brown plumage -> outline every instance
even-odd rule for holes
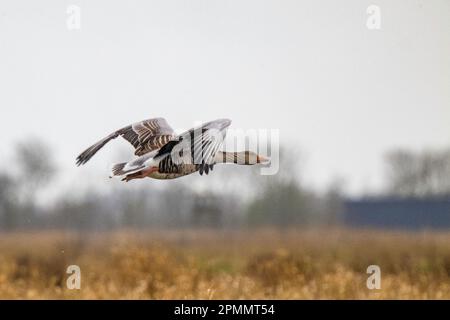
[[[155,118],[142,121],[125,127],[116,131],[94,144],[79,155],[76,160],[77,165],[83,165],[108,142],[120,136],[133,145],[137,158],[128,162],[116,164],[112,167],[112,176],[123,176],[123,181],[147,177],[158,179],[173,179],[196,172],[208,174],[212,171],[216,163],[231,163],[249,165],[263,162],[267,159],[249,151],[228,153],[218,150],[222,144],[226,134],[226,130],[231,123],[229,119],[220,119],[205,123],[198,127],[189,130],[179,135],[175,135],[173,130],[163,118]]]
[[[134,155],[141,156],[155,149],[159,149],[172,139],[174,136],[174,132],[165,119],[161,118],[155,118],[146,120],[127,126],[112,133],[103,139],[94,144],[79,155],[76,160],[77,165],[83,165],[97,152],[106,144],[110,141],[120,136],[132,144],[135,149]]]

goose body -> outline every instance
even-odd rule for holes
[[[116,131],[94,144],[79,155],[76,160],[77,165],[83,165],[108,142],[120,136],[132,144],[135,149],[136,158],[130,161],[113,165],[111,175],[122,177],[123,182],[147,177],[157,179],[172,179],[184,176],[198,171],[200,175],[207,174],[213,170],[215,164],[222,163],[232,163],[246,165],[251,165],[268,161],[268,159],[250,151],[238,152],[226,152],[218,150],[221,146],[226,135],[226,131],[232,121],[226,119],[219,119],[205,123],[198,127],[189,130],[177,136],[164,118],[153,118],[130,125]]]

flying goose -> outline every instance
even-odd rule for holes
[[[77,165],[83,165],[108,142],[120,136],[133,145],[137,158],[130,161],[113,165],[111,175],[122,177],[122,181],[127,181],[148,177],[158,179],[173,179],[199,171],[200,175],[207,174],[213,170],[215,163],[232,163],[244,165],[253,165],[259,163],[267,163],[269,159],[250,151],[236,152],[227,152],[218,150],[222,144],[231,121],[227,119],[220,119],[204,123],[177,136],[164,118],[153,118],[132,124],[116,131],[94,144],[79,155],[76,160]]]

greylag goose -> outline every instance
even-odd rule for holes
[[[154,118],[132,124],[116,131],[94,144],[79,155],[76,160],[77,165],[83,165],[108,142],[120,136],[129,142],[135,149],[136,158],[130,161],[113,165],[111,175],[122,177],[122,181],[127,181],[148,177],[158,179],[173,179],[199,171],[200,175],[207,174],[213,170],[215,164],[222,163],[231,163],[245,165],[253,165],[259,163],[268,163],[269,159],[250,151],[236,152],[218,151],[225,137],[227,129],[232,122],[227,119],[220,119],[208,122],[178,135],[177,136],[164,118]]]

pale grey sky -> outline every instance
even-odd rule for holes
[[[83,180],[85,175],[97,176],[100,184],[106,184],[109,165],[116,153],[111,145],[83,169],[74,167],[74,160],[79,152],[114,129],[142,119],[158,116],[165,117],[174,128],[188,128],[196,122],[225,117],[233,120],[232,128],[279,128],[282,143],[299,148],[306,154],[305,175],[308,183],[315,188],[323,188],[336,176],[346,177],[348,190],[354,194],[379,188],[383,177],[382,155],[386,150],[399,146],[418,149],[450,146],[450,0],[333,1],[263,1],[259,0],[227,1],[223,0],[181,1],[25,1],[0,0],[0,96],[2,135],[0,146],[0,163],[6,163],[15,142],[35,135],[49,141],[61,166],[69,179]],[[81,29],[69,31],[66,26],[67,7],[72,4],[81,7]],[[366,8],[373,3],[381,8],[381,30],[368,30]]]

